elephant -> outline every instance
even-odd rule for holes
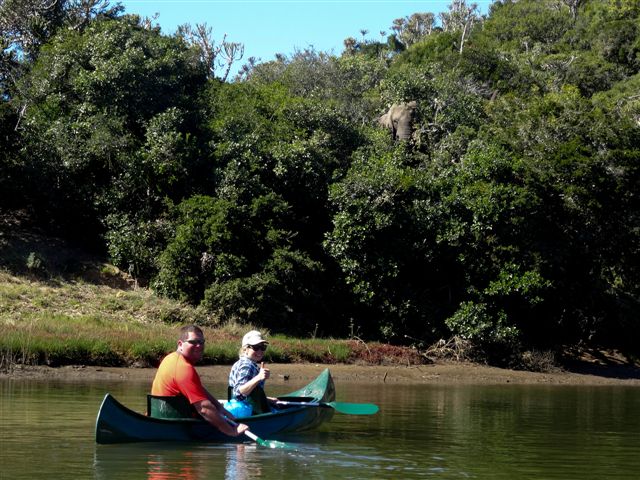
[[[379,117],[377,121],[379,125],[391,130],[393,140],[410,140],[412,135],[412,130],[414,118],[414,113],[417,106],[417,101],[410,101],[410,102],[398,104],[393,104],[390,108],[387,113]]]

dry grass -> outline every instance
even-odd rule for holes
[[[159,321],[170,322],[173,318],[176,322],[192,322],[198,318],[198,312],[193,308],[155,296],[151,291],[145,289],[127,290],[112,287],[106,284],[92,284],[81,281],[50,280],[44,281],[32,278],[15,276],[7,272],[0,271],[0,323],[15,322],[22,318],[29,318],[40,315],[44,310],[49,315],[60,315],[72,318],[108,319],[114,323],[123,322],[131,322],[147,324]]]
[[[102,275],[102,280],[92,284],[82,279],[39,279],[33,276],[20,276],[0,269],[0,370],[7,371],[17,364],[44,364],[54,366],[74,364],[117,366],[154,366],[168,352],[175,348],[177,328],[184,324],[195,323],[203,326],[208,341],[203,360],[205,364],[232,364],[237,358],[239,340],[246,331],[257,326],[232,323],[222,325],[196,308],[158,297],[149,290],[142,288],[121,288],[123,282],[108,282],[100,271],[94,271],[94,277]],[[271,344],[266,357],[268,362],[318,362],[325,363],[406,364],[424,363],[424,359],[413,349],[353,340],[313,338],[308,339],[292,338],[281,335],[270,335]]]
[[[429,347],[423,354],[430,360],[447,360],[464,361],[471,360],[473,356],[473,346],[469,341],[457,336],[455,336],[447,340],[442,339]]]

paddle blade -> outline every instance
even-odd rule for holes
[[[248,430],[243,433],[247,436],[253,440],[259,445],[264,447],[276,449],[276,448],[287,449],[294,449],[295,447],[286,443],[274,440],[266,440],[259,437]]]
[[[338,412],[345,414],[358,415],[371,415],[376,413],[379,411],[379,407],[375,404],[359,403],[333,402],[326,402],[327,405],[332,407]]]
[[[257,443],[262,446],[265,447],[275,449],[295,449],[295,447],[287,443],[274,440],[267,440],[261,439]]]

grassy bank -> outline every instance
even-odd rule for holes
[[[202,325],[208,340],[203,361],[205,365],[230,365],[236,360],[241,336],[255,325],[220,324],[211,316],[190,306],[158,297],[146,288],[141,288],[129,277],[111,265],[99,261],[93,256],[72,247],[58,239],[20,228],[14,216],[8,217],[0,215],[0,371],[11,371],[17,365],[86,365],[124,367],[133,366],[156,366],[164,355],[175,348],[177,332],[182,324],[195,323]],[[458,338],[441,341],[421,352],[414,349],[363,341],[357,338],[315,338],[312,331],[305,339],[267,333],[271,344],[265,358],[267,362],[380,365],[415,365],[440,359],[469,360],[470,345]],[[585,360],[616,368],[622,365],[638,367],[637,358],[628,358],[618,352],[593,350],[569,349],[564,356],[572,363],[576,360]],[[556,358],[549,352],[525,352],[518,366],[522,369],[537,371],[555,371],[558,367]]]
[[[155,366],[164,355],[175,348],[177,330],[182,324],[195,323],[203,325],[207,341],[203,364],[232,364],[237,358],[240,338],[252,325],[217,325],[214,319],[189,306],[155,296],[150,290],[138,288],[116,269],[107,265],[95,265],[82,270],[82,274],[71,278],[41,278],[31,275],[18,275],[0,269],[0,370],[10,370],[15,364],[61,366],[77,364],[111,366]],[[281,335],[270,335],[271,344],[265,361],[282,363],[301,362],[386,364],[410,364],[423,363],[424,359],[416,350],[375,343],[365,343],[358,339],[292,338]]]

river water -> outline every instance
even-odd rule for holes
[[[190,444],[150,443],[119,445],[96,445],[94,437],[95,416],[106,391],[134,410],[144,411],[148,384],[132,382],[82,382],[6,379],[0,380],[0,479],[142,479],[151,480],[256,479],[420,479],[631,479],[640,478],[640,387],[539,386],[407,385],[369,385],[336,383],[338,401],[377,403],[381,410],[374,416],[337,415],[317,432],[278,439],[294,444],[295,450],[273,450],[250,444]],[[225,385],[208,385],[213,392],[225,392]],[[270,390],[269,394],[282,394],[286,391]],[[288,392],[303,385],[291,385]]]

